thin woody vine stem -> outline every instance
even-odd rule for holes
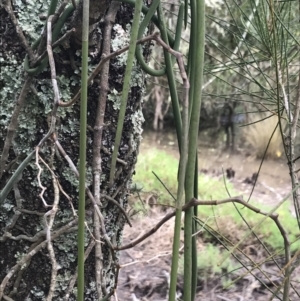
[[[102,171],[101,164],[101,157],[102,137],[107,96],[109,89],[109,84],[108,84],[110,60],[109,59],[103,64],[99,86],[100,91],[97,104],[96,120],[93,129],[93,171],[94,182],[93,185],[95,201],[100,204],[101,202],[100,184]],[[101,226],[98,214],[94,211],[94,234],[97,241],[95,247],[95,261],[96,285],[99,297],[103,295],[101,285],[103,281],[102,251],[102,247],[100,243],[101,233]],[[105,27],[103,37],[102,60],[110,54],[112,29],[120,3],[113,2],[110,7],[105,17]],[[126,218],[127,222],[130,222],[124,209],[114,199],[110,199],[123,213]]]
[[[254,212],[261,215],[271,218],[275,222],[285,241],[285,245],[289,245],[289,241],[286,233],[278,218],[278,213],[267,213],[243,200],[242,197],[234,197],[226,199],[221,200],[201,201],[194,198],[192,199],[182,207],[182,211],[185,211],[195,206],[215,206],[228,203],[238,203],[244,206]],[[174,211],[168,214],[149,231],[142,236],[130,243],[126,245],[118,247],[119,246],[114,246],[114,250],[123,250],[131,248],[147,238],[152,234],[156,232],[163,224],[175,215],[176,211]]]

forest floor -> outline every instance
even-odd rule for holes
[[[168,285],[171,260],[172,242],[174,219],[171,219],[149,238],[133,248],[120,252],[120,264],[123,266],[120,271],[117,295],[118,301],[146,301],[144,300],[159,301],[167,300]],[[264,275],[258,270],[253,271],[254,275],[260,275],[264,285],[258,282],[252,274],[248,274],[228,288],[224,288],[226,284],[244,274],[247,271],[243,268],[224,277],[210,269],[209,271],[200,271],[197,289],[196,300],[207,301],[265,301],[270,300],[271,294],[268,289],[275,290],[275,286],[282,282],[282,275],[277,267],[272,262],[263,264]],[[198,149],[199,159],[199,172],[205,173],[212,177],[222,178],[225,170],[231,168],[235,173],[234,178],[230,179],[236,190],[243,194],[244,199],[248,199],[253,187],[253,181],[260,165],[261,161],[257,159],[246,150],[241,149],[233,154],[219,150],[206,144],[201,144]],[[253,199],[264,204],[275,205],[285,197],[291,190],[288,168],[283,159],[265,161],[260,171],[255,188],[252,194]],[[151,208],[146,216],[134,219],[132,228],[126,225],[123,240],[124,245],[143,234],[157,223],[170,209],[155,207]],[[143,140],[140,151],[142,152],[153,146],[166,151],[171,155],[178,157],[177,147],[172,134],[158,135],[154,134],[148,135]],[[262,246],[251,241],[250,245],[244,248],[254,262],[258,262],[267,256]],[[293,272],[292,279],[292,286],[289,300],[300,301],[300,267]],[[183,294],[183,278],[179,276],[177,289],[179,296]],[[200,251],[205,242],[200,237],[197,242],[197,247]],[[265,278],[266,274],[270,275],[269,279]],[[279,260],[279,264],[283,267],[283,263]],[[275,298],[272,300],[281,300],[281,298]],[[289,209],[293,211],[292,204]],[[202,259],[205,260],[205,252]]]

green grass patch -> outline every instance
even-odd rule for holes
[[[155,172],[159,178],[173,195],[176,198],[177,186],[177,180],[178,160],[173,156],[163,151],[154,148],[140,154],[139,155],[136,167],[136,174],[134,177],[135,184],[139,187],[143,187],[144,191],[156,193],[160,204],[169,205],[175,205],[174,201],[170,195],[152,172]],[[205,175],[199,175],[199,198],[206,200],[212,200],[225,198],[229,197],[223,182]],[[227,187],[230,193],[234,194],[234,190],[230,182]]]
[[[222,275],[221,279],[221,283],[224,288],[231,283],[226,274],[228,274],[238,270],[243,267],[241,264],[231,258],[227,258],[227,259],[223,261],[221,265],[216,264],[225,256],[226,250],[221,250],[219,247],[209,243],[207,243],[202,249],[198,251],[197,259],[198,267],[198,278],[203,281],[210,281],[210,279],[214,279]],[[179,261],[179,273],[183,275],[184,259],[182,255]]]
[[[175,198],[176,197],[178,160],[173,156],[164,151],[152,148],[147,151],[139,154],[134,181],[138,187],[143,187],[143,191],[157,195],[157,203],[167,205],[174,206],[175,202],[160,182],[152,172],[153,170]],[[247,232],[247,227],[232,203],[213,206],[199,206],[199,218],[210,226],[217,230],[224,231],[224,235],[229,235],[233,231],[232,235],[236,235],[237,240],[241,239]],[[199,200],[216,200],[229,198],[223,181],[204,175],[199,175]],[[291,242],[296,241],[291,247],[292,251],[300,248],[300,242],[296,240],[299,235],[299,231],[297,221],[291,214],[289,210],[289,201],[287,201],[276,211],[284,228],[289,234],[289,238]],[[268,217],[259,227],[257,233],[270,248],[274,250],[278,250],[283,248],[283,239],[275,223]],[[265,217],[239,205],[237,207],[244,218],[252,227],[261,221]],[[258,207],[265,212],[270,212],[273,207],[252,202],[251,204]],[[231,196],[242,195],[234,189],[231,183],[227,183],[227,188]],[[227,229],[228,225],[232,225]],[[231,228],[234,224],[234,229]]]

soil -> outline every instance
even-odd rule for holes
[[[206,173],[213,177],[223,178],[223,169],[237,190],[243,193],[243,198],[248,200],[250,195],[254,199],[265,204],[275,205],[285,197],[291,190],[290,178],[287,164],[283,159],[267,160],[263,163],[258,178],[257,175],[261,162],[245,149],[237,149],[234,153],[223,151],[207,143],[202,142],[198,149],[199,172]],[[136,301],[148,300],[155,301],[168,300],[168,285],[170,268],[174,219],[171,219],[161,227],[158,231],[138,245],[120,253],[120,262],[122,266],[119,277],[118,288],[115,299],[121,301],[129,300]],[[199,276],[197,289],[196,300],[209,301],[229,300],[234,301],[261,301],[270,300],[271,294],[269,290],[275,291],[275,286],[280,284],[283,279],[278,267],[273,262],[262,264],[263,274],[257,269],[251,274],[244,276],[233,285],[228,288],[224,289],[224,279],[229,282],[246,273],[244,268],[224,277],[212,271],[199,271]],[[123,244],[126,244],[142,235],[163,218],[168,210],[154,206],[145,217],[133,219],[133,227],[126,226],[124,231]],[[178,157],[177,145],[175,135],[171,133],[163,134],[147,133],[144,137],[141,147],[141,153],[150,146],[165,150],[171,155]],[[244,247],[244,251],[254,262],[258,262],[267,256],[265,250],[259,245],[251,241],[250,245]],[[298,266],[294,271],[291,278],[293,287],[290,291],[290,300],[300,301],[300,270]],[[177,288],[178,292],[178,300],[182,300],[183,290],[183,278],[179,275]],[[200,236],[196,244],[199,250],[204,246],[205,242]],[[282,300],[282,296],[279,295],[272,300]],[[282,260],[278,259],[280,267],[284,266]],[[261,277],[262,283],[256,280],[255,276]],[[257,179],[255,188],[251,194],[256,177]],[[292,203],[289,209],[293,212]]]

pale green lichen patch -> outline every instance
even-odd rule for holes
[[[29,37],[32,42],[39,38],[41,34],[44,27],[44,21],[40,20],[37,16],[41,15],[47,16],[48,7],[50,4],[51,0],[42,1],[40,0],[28,0],[25,2],[21,0],[15,0],[14,2],[16,11],[18,16],[18,22],[24,33],[26,34],[27,38]]]
[[[142,135],[143,129],[142,125],[145,120],[143,115],[142,110],[138,110],[132,115],[131,119],[133,126],[133,134],[135,137],[133,138],[131,143],[134,150],[137,149],[138,145],[138,144],[142,139]]]
[[[68,288],[69,282],[70,281],[72,276],[70,272],[71,271],[65,270],[62,273],[64,274],[58,274],[56,280],[56,289],[53,296],[58,298],[60,296],[61,292],[65,292]]]
[[[66,166],[62,172],[66,180],[75,188],[78,193],[79,191],[79,181],[77,177],[74,173],[72,169],[68,166]],[[86,169],[86,185],[87,187],[92,184],[93,176],[92,171],[92,167],[90,166],[89,165]],[[77,169],[78,171],[78,168]]]
[[[33,300],[31,297],[28,297],[24,300],[27,301],[43,300],[45,299],[45,295],[44,291],[43,291],[36,286],[35,286],[31,289],[30,293],[34,296]]]
[[[115,24],[113,28],[115,33],[115,36],[113,40],[112,38],[112,47],[113,51],[115,51],[123,48],[125,46],[123,45],[128,45],[130,38],[129,31],[125,31],[121,25],[117,24]],[[120,65],[125,65],[127,60],[127,52],[125,52],[120,55],[119,55],[117,59],[117,63]]]
[[[131,87],[142,87],[144,86],[145,78],[144,74],[140,67],[136,65],[136,59],[134,62],[134,65],[132,69],[130,84]]]
[[[15,102],[18,96],[17,92],[21,89],[22,83],[21,77],[23,73],[23,67],[19,65],[14,55],[10,54],[12,59],[8,61],[0,58],[1,71],[0,80],[3,85],[0,90],[0,104],[1,110],[0,117],[1,115],[0,122],[0,126],[7,129],[13,110],[15,106]]]
[[[115,110],[119,110],[121,105],[121,96],[119,92],[115,89],[113,89],[108,95],[108,100],[112,101],[113,103],[113,107]]]
[[[77,192],[79,191],[79,181],[77,177],[75,176],[73,172],[69,166],[66,166],[63,171],[62,174],[67,181],[74,187],[75,187]]]
[[[0,205],[0,222],[5,222],[7,226],[9,223],[9,219],[12,214],[14,206],[14,205],[11,200],[7,199]]]

